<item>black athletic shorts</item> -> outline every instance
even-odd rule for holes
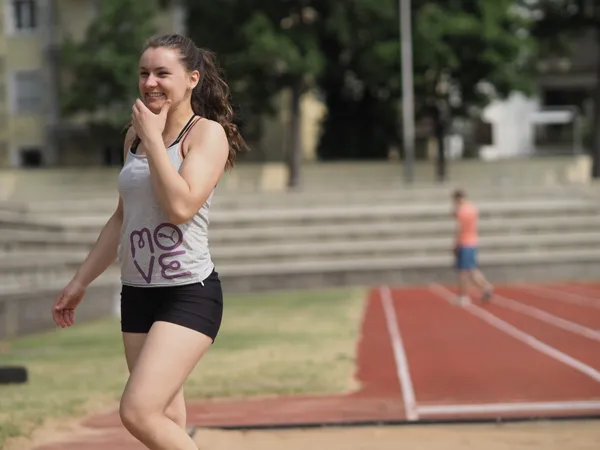
[[[208,336],[214,341],[218,333],[221,323],[223,311],[223,297],[220,279],[217,272],[213,271],[204,281],[187,285],[163,287],[138,287],[123,285],[121,293],[121,332],[136,333],[148,333],[154,321],[164,321],[180,325],[195,330]]]

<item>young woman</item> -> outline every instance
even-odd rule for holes
[[[123,423],[130,433],[150,449],[183,450],[198,448],[185,430],[186,412],[182,387],[187,377],[216,338],[221,323],[223,304],[221,285],[209,251],[207,232],[209,210],[215,187],[224,171],[233,167],[236,155],[245,145],[235,125],[227,86],[221,78],[212,53],[196,47],[190,39],[177,35],[165,35],[148,40],[139,62],[139,98],[132,107],[132,122],[125,138],[125,162],[118,179],[119,199],[117,208],[102,230],[93,248],[70,282],[55,299],[53,313],[55,322],[63,328],[74,324],[74,311],[82,299],[88,285],[110,266],[118,256],[121,266],[121,325],[126,359],[130,373],[120,404],[120,413]]]

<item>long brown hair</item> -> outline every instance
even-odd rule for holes
[[[235,164],[237,153],[247,148],[246,144],[234,122],[234,112],[230,102],[230,91],[228,86],[221,76],[221,71],[214,53],[209,50],[197,47],[190,38],[176,34],[167,34],[150,38],[144,46],[142,53],[149,48],[170,48],[178,51],[183,65],[189,71],[198,70],[200,78],[198,83],[191,93],[191,105],[194,113],[200,116],[217,122],[224,128],[229,144],[229,153],[225,170],[231,170]]]

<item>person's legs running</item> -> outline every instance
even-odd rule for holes
[[[469,275],[469,271],[465,270],[459,270],[459,296],[458,300],[459,304],[464,305],[468,304],[470,301],[468,293],[469,283],[470,278]]]
[[[478,267],[478,248],[476,247],[471,248],[471,252],[469,264],[470,267],[469,274],[470,281],[478,287],[482,292],[481,296],[481,300],[485,302],[490,300],[493,294],[493,287],[484,276]]]
[[[189,374],[214,341],[209,337],[192,329],[171,323],[159,321],[154,323],[143,345],[129,379],[121,400],[120,414],[123,423],[130,433],[149,448],[155,450],[197,450],[196,445],[190,436],[179,426],[165,415],[165,411],[182,387]]]
[[[474,284],[481,289],[482,293],[482,301],[489,301],[493,294],[493,287],[491,283],[486,279],[482,272],[478,269],[475,269],[470,272],[470,277]]]
[[[468,292],[470,277],[469,273],[473,265],[472,252],[469,247],[459,246],[456,251],[456,268],[458,272],[458,277],[459,291],[457,300],[460,305],[464,305],[470,303]]]

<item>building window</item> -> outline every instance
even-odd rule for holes
[[[13,75],[13,112],[18,114],[39,113],[42,108],[42,79],[40,71],[36,70],[23,70],[19,71],[15,71]]]
[[[31,30],[37,28],[37,7],[36,0],[13,0],[13,5],[15,29],[20,30]]]
[[[9,22],[7,25],[7,29],[12,32],[26,32],[36,30],[38,27],[38,5],[36,0],[9,0],[6,4],[8,5],[9,9],[7,16]]]

